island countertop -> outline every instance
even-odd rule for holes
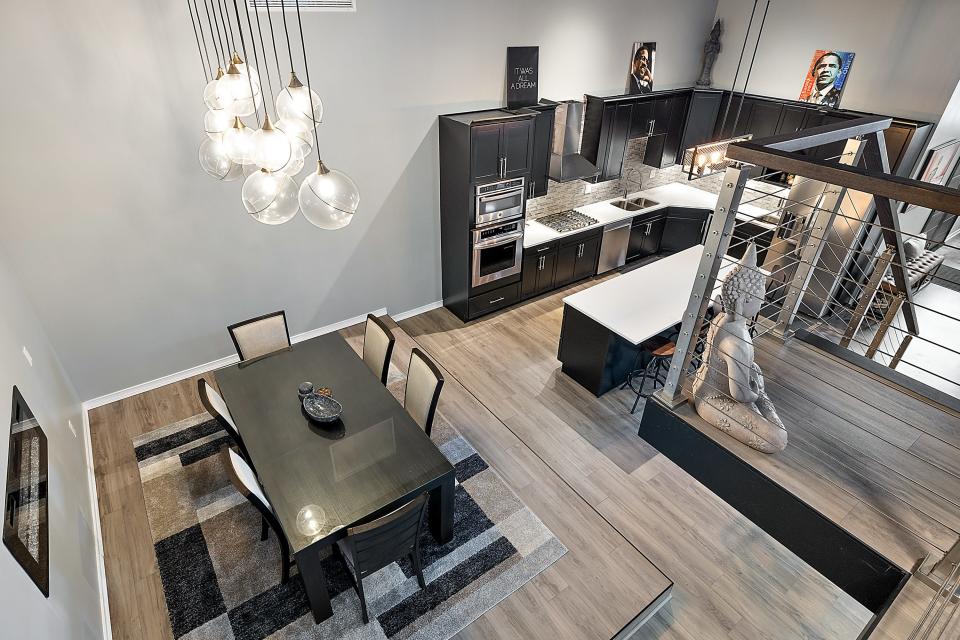
[[[683,183],[672,183],[630,194],[628,198],[643,197],[659,203],[653,206],[636,211],[627,211],[613,205],[618,198],[578,207],[574,210],[597,219],[597,224],[570,232],[560,233],[534,220],[529,220],[525,223],[523,247],[526,248],[599,227],[671,206],[707,209],[715,209],[718,195]],[[771,229],[775,226],[761,220],[771,211],[745,203],[738,208],[737,216],[738,220],[751,222]],[[753,185],[759,189],[770,191],[770,185]]]

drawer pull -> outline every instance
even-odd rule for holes
[[[538,253],[541,252],[549,250],[552,247],[544,247],[537,250]]]
[[[490,301],[489,304],[493,304],[504,301],[505,299],[505,297],[500,297],[496,299]]]

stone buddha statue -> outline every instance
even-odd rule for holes
[[[765,275],[758,270],[756,246],[751,242],[740,262],[728,273],[722,285],[721,296],[723,311],[713,319],[707,334],[702,366],[698,370],[692,386],[694,405],[698,414],[706,421],[742,443],[763,453],[773,453],[784,450],[787,443],[787,432],[765,390],[761,369],[754,361],[754,346],[748,325],[759,312],[765,296]]]

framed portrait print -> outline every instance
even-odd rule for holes
[[[654,83],[654,74],[656,58],[656,42],[635,42],[630,61],[630,68],[627,79],[627,93],[632,95],[649,93],[653,91]]]
[[[946,185],[956,165],[960,151],[960,140],[955,139],[937,146],[929,151],[917,179],[930,184],[941,186]],[[901,208],[902,214],[916,207],[916,205],[904,203]]]
[[[17,388],[14,387],[11,417],[3,527],[2,531],[3,543],[44,595],[49,597],[49,580],[47,468],[48,457],[46,436]]]
[[[849,52],[826,50],[818,50],[814,53],[803,84],[798,100],[831,108],[838,108],[841,96],[846,83],[850,67],[855,56],[854,52]]]

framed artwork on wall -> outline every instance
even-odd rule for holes
[[[46,436],[17,388],[14,387],[11,417],[3,527],[2,531],[3,543],[44,595],[49,598],[48,505],[48,490],[47,471],[48,457]]]
[[[635,42],[630,61],[630,68],[627,79],[627,93],[632,95],[649,93],[653,91],[656,54],[656,42]]]
[[[960,140],[954,139],[935,147],[929,151],[917,179],[933,185],[944,186],[954,173],[960,151]],[[901,214],[914,209],[916,205],[905,203],[901,208]]]
[[[927,239],[926,249],[934,250],[946,243],[958,221],[958,217],[953,214],[937,210],[932,210],[922,229],[922,233],[926,235]],[[948,188],[960,190],[960,151],[953,161],[953,166],[943,185]],[[956,144],[958,150],[960,150],[960,144]]]
[[[799,98],[800,101],[820,105],[831,108],[838,108],[842,92],[855,54],[851,52],[847,52],[827,50],[816,50],[814,54],[806,75]]]

